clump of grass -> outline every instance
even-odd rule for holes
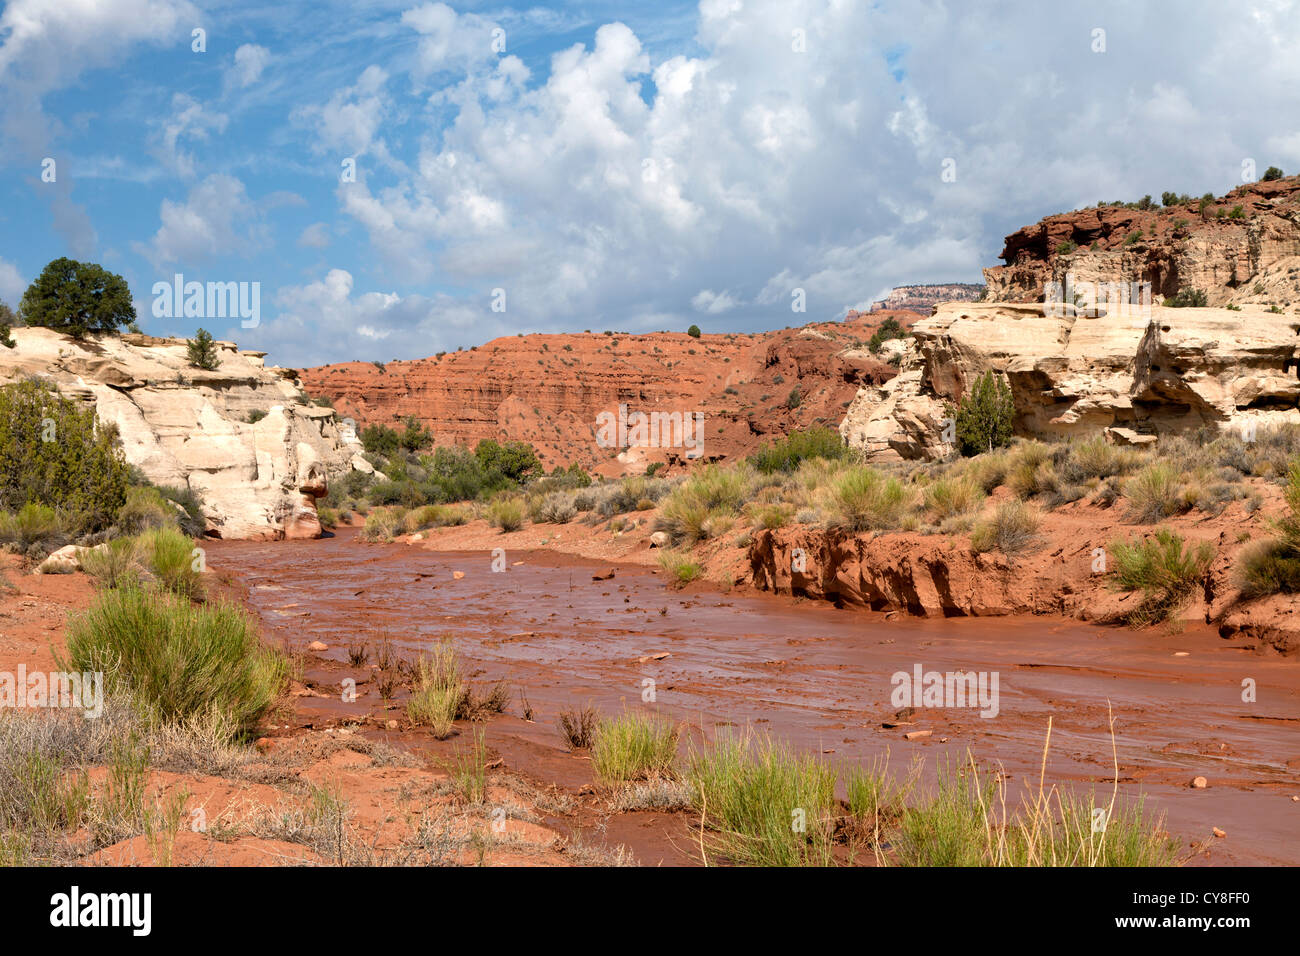
[[[683,481],[663,501],[656,528],[667,532],[675,545],[684,542],[692,543],[720,533],[726,519],[737,514],[746,497],[748,489],[747,473],[739,468],[726,469],[713,465],[708,465]]]
[[[1276,538],[1258,543],[1246,551],[1241,558],[1238,574],[1239,583],[1244,595],[1251,598],[1278,593],[1300,593],[1300,460],[1291,464],[1284,493],[1288,512],[1275,521]]]
[[[977,553],[996,551],[1009,555],[1015,555],[1029,548],[1037,539],[1038,519],[1035,513],[1025,502],[1013,498],[1000,503],[991,517],[977,523],[971,533],[971,547]]]
[[[504,533],[519,530],[523,526],[526,510],[523,500],[517,497],[501,497],[487,504],[487,517],[490,525],[499,529]]]
[[[670,584],[681,587],[698,578],[702,572],[701,565],[687,555],[676,551],[666,550],[659,554],[657,559],[659,564],[669,574]]]
[[[873,468],[858,467],[847,470],[831,482],[829,488],[830,525],[856,532],[893,529],[899,525],[907,504],[907,494],[898,479],[884,476]]]
[[[1025,499],[1055,489],[1057,480],[1051,464],[1051,449],[1045,444],[1035,441],[1026,441],[1018,445],[1011,454],[1007,476],[1007,484],[1018,498]]]
[[[1181,478],[1174,466],[1165,462],[1157,462],[1146,467],[1133,476],[1124,486],[1124,493],[1128,503],[1127,518],[1136,523],[1153,524],[1186,510]]]
[[[204,592],[200,556],[194,553],[196,549],[193,540],[173,528],[159,528],[140,536],[140,547],[143,551],[146,567],[151,571],[159,585],[177,595],[192,600],[202,599]]]
[[[450,640],[443,640],[417,659],[411,697],[407,705],[408,716],[416,724],[429,726],[436,737],[443,740],[451,735],[455,721],[464,708],[469,692],[462,678],[458,657]]]
[[[827,865],[832,861],[836,771],[815,756],[797,754],[788,747],[748,733],[738,734],[724,727],[710,746],[691,750],[684,775],[692,790],[694,807],[702,812],[707,832],[702,838],[706,850],[738,865],[775,866]]]
[[[236,732],[251,731],[284,686],[287,664],[283,655],[261,644],[253,624],[239,607],[223,603],[200,606],[171,594],[128,587],[101,591],[89,610],[73,617],[68,628],[66,669],[78,672],[103,671],[108,696],[128,694],[148,708],[163,723],[182,722],[214,713],[224,716]]]
[[[1167,618],[1183,604],[1204,577],[1216,553],[1210,543],[1184,546],[1184,538],[1163,527],[1152,536],[1137,542],[1115,541],[1108,546],[1114,561],[1115,587],[1127,591],[1140,590],[1144,596],[1141,604],[1129,617],[1131,624],[1155,624]]]
[[[680,733],[678,724],[652,715],[626,712],[618,717],[601,721],[597,729],[591,755],[593,768],[598,779],[611,786],[642,780],[671,776]]]
[[[587,705],[580,710],[574,709],[561,710],[558,719],[558,725],[562,736],[572,750],[591,749],[599,721],[598,713],[593,706]]]
[[[141,560],[144,551],[135,537],[124,537],[111,540],[103,545],[81,552],[80,563],[82,570],[94,577],[104,586],[109,588],[124,587],[139,583],[142,571]]]
[[[395,510],[378,508],[368,513],[360,536],[363,540],[371,542],[391,542],[401,526],[401,518]]]
[[[402,528],[407,533],[413,533],[437,527],[464,525],[470,516],[462,505],[432,504],[415,508],[402,518]]]
[[[1087,440],[1069,445],[1063,460],[1058,465],[1058,470],[1064,480],[1078,484],[1093,479],[1104,479],[1119,475],[1125,475],[1136,469],[1143,459],[1143,455],[1135,449],[1109,444],[1102,435]]]
[[[765,473],[782,472],[793,473],[803,461],[816,458],[838,461],[847,455],[848,449],[837,430],[822,426],[807,429],[793,432],[785,438],[766,445],[752,455],[749,460],[758,471]]]
[[[535,520],[545,523],[563,524],[572,520],[577,515],[577,509],[574,503],[574,496],[563,491],[557,491],[546,495],[540,501],[536,510]]]
[[[488,754],[485,742],[485,730],[479,729],[473,733],[470,746],[456,755],[453,776],[458,792],[465,802],[474,805],[482,804],[486,800],[487,792],[487,772]]]
[[[925,508],[936,520],[940,521],[969,514],[979,509],[986,496],[983,488],[972,476],[962,476],[940,479],[927,486],[924,493]]]

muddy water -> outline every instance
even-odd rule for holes
[[[592,580],[612,568],[545,552],[511,554],[507,572],[494,573],[487,553],[433,553],[410,546],[367,546],[347,533],[314,542],[217,542],[209,551],[212,569],[241,582],[270,635],[301,645],[320,639],[342,660],[344,644],[383,632],[412,653],[443,635],[451,636],[479,680],[506,679],[524,688],[537,714],[529,745],[561,748],[554,717],[561,708],[592,701],[606,713],[641,704],[645,679],[653,680],[657,707],[710,735],[718,725],[752,726],[849,763],[888,754],[892,769],[962,759],[969,750],[1006,768],[1015,798],[1037,780],[1050,717],[1052,725],[1046,778],[1109,793],[1114,779],[1111,716],[1123,798],[1145,793],[1148,807],[1166,814],[1168,829],[1188,843],[1207,838],[1215,826],[1228,833],[1197,861],[1214,863],[1300,863],[1300,754],[1300,663],[1230,646],[1208,630],[1163,634],[1086,626],[1052,619],[885,620],[881,615],[753,592],[674,591],[648,568],[619,566],[612,580]],[[930,671],[998,674],[998,715],[982,718],[977,709],[920,707],[908,726],[884,728],[894,714],[892,674]],[[1241,701],[1247,678],[1256,684],[1256,703]],[[907,742],[903,733],[930,730],[927,738]],[[1206,790],[1188,787],[1196,775],[1209,779]]]

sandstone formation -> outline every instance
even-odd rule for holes
[[[1151,296],[1157,300],[1191,288],[1205,293],[1209,306],[1258,304],[1285,307],[1300,305],[1300,176],[1281,179],[1244,185],[1203,206],[1201,200],[1145,209],[1115,204],[1049,216],[1008,236],[1001,257],[1006,264],[984,270],[989,301],[1034,302],[1042,300],[1047,282],[1063,283],[1068,273],[1078,282],[1150,283]]]
[[[746,455],[765,442],[816,423],[838,424],[860,385],[884,383],[895,370],[864,347],[879,322],[892,315],[905,326],[918,316],[913,313],[851,313],[845,320],[757,334],[704,335],[697,339],[682,333],[525,335],[499,338],[470,350],[383,365],[357,362],[306,369],[301,375],[310,394],[330,399],[341,414],[356,420],[358,429],[372,423],[394,425],[410,414],[430,429],[437,445],[474,445],[482,439],[521,440],[534,444],[547,468],[575,462],[605,475],[640,473],[655,461],[674,466],[693,460],[716,461]],[[603,411],[617,415],[620,403],[630,412],[702,414],[705,439],[697,459],[679,447],[604,448],[597,442],[598,417]]]
[[[906,310],[928,314],[938,303],[954,301],[975,301],[984,294],[985,285],[977,283],[942,283],[933,284],[908,285],[895,287],[884,299],[873,302],[871,312],[881,311]]]
[[[1161,435],[1201,428],[1250,430],[1299,421],[1300,381],[1297,376],[1300,315],[1247,306],[1240,309],[1151,307],[1147,316],[1136,310],[1051,310],[1039,305],[1008,303],[946,303],[912,326],[913,337],[894,380],[861,389],[841,424],[841,435],[873,460],[934,459],[952,450],[944,441],[945,403],[955,403],[987,368],[1005,375],[1014,396],[1017,434],[1053,440],[1104,432],[1113,440],[1127,444],[1154,441]]]
[[[314,500],[327,492],[327,476],[351,469],[361,450],[354,436],[336,421],[333,410],[310,404],[293,370],[264,367],[264,353],[237,349],[233,343],[217,342],[219,367],[209,372],[188,364],[185,339],[167,339],[135,334],[89,337],[81,341],[45,328],[14,328],[15,349],[0,348],[0,384],[35,375],[50,381],[66,396],[93,404],[100,421],[117,426],[127,460],[155,484],[188,487],[200,496],[211,534],[228,538],[314,537],[321,533]]]

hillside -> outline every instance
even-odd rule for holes
[[[866,342],[880,323],[891,316],[907,328],[919,315],[910,312],[850,313],[846,320],[755,334],[705,334],[697,339],[683,333],[537,334],[498,338],[472,349],[383,365],[355,362],[304,369],[300,376],[312,396],[331,400],[340,416],[353,418],[360,427],[373,423],[391,424],[411,415],[432,430],[437,445],[473,445],[482,439],[523,440],[532,443],[548,468],[574,462],[607,475],[641,472],[651,463],[684,464],[687,451],[681,448],[607,448],[597,444],[598,415],[626,404],[628,412],[702,414],[704,439],[699,460],[716,461],[747,454],[769,439],[820,422],[836,427],[861,386],[885,383],[896,370],[866,350]]]
[[[927,314],[939,303],[954,301],[976,301],[984,292],[984,285],[976,283],[942,283],[930,284],[907,285],[895,287],[884,299],[873,302],[870,312],[902,310],[907,310]]]
[[[1182,290],[1193,289],[1206,293],[1208,306],[1257,304],[1284,307],[1300,303],[1300,176],[1243,185],[1218,198],[1209,197],[1139,209],[1136,204],[1109,204],[1051,216],[1008,235],[1001,257],[1005,264],[984,270],[988,288],[986,301],[1041,302],[1046,281],[1060,282],[1070,273],[1076,282],[1150,282],[1152,297],[1172,297]]]

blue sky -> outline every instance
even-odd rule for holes
[[[98,261],[128,278],[146,332],[190,335],[198,324],[286,365],[421,356],[521,331],[681,329],[694,322],[708,331],[756,330],[834,318],[903,282],[978,281],[1009,231],[1051,212],[1143,193],[1225,191],[1270,164],[1299,169],[1300,11],[1291,0],[1225,3],[1100,2],[1086,5],[815,0],[500,5],[416,2],[203,3],[192,0],[15,0],[0,11],[0,166],[0,298],[13,304],[47,261],[62,255]],[[153,315],[153,284],[180,273],[191,281],[260,283],[261,324]],[[355,159],[356,182],[340,181],[346,159]],[[792,313],[794,290],[803,290],[807,312]],[[205,30],[206,50],[193,51],[193,29]],[[54,160],[54,181],[41,178],[44,160]]]

